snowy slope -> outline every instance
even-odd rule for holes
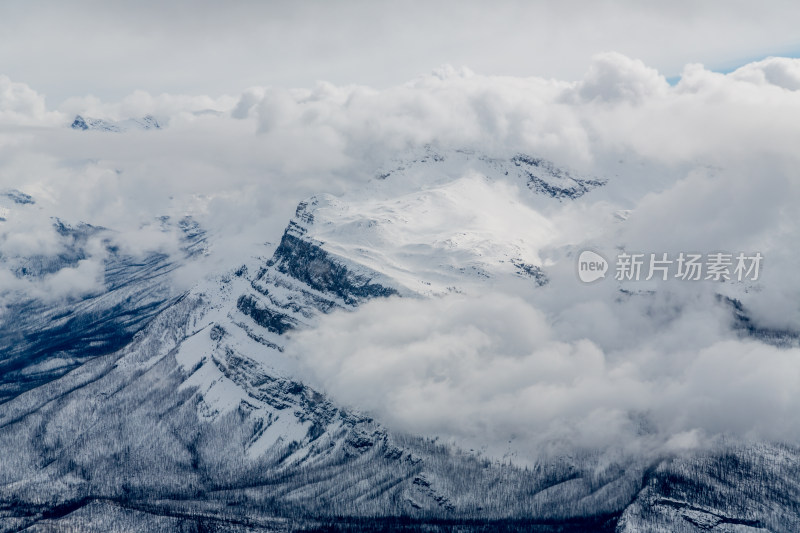
[[[584,176],[560,167],[545,159],[525,154],[515,154],[505,158],[490,157],[474,150],[443,150],[427,145],[421,148],[411,150],[394,158],[376,173],[376,182],[370,193],[378,193],[382,190],[395,196],[400,191],[410,192],[438,185],[469,173],[485,176],[492,181],[504,181],[514,182],[526,187],[540,200],[538,205],[543,205],[552,198],[561,202],[576,199],[599,187],[607,185],[607,178]]]
[[[61,378],[30,391],[7,403],[0,419],[0,445],[23,441],[26,454],[2,466],[3,500],[16,502],[6,515],[15,528],[49,520],[43,511],[60,502],[112,501],[126,508],[147,507],[157,514],[174,516],[177,497],[196,513],[201,504],[229,521],[237,514],[228,507],[233,500],[260,524],[288,514],[313,517],[337,515],[381,516],[526,517],[557,518],[584,524],[588,512],[606,517],[632,496],[637,473],[612,468],[598,480],[575,481],[581,466],[574,463],[553,465],[535,475],[509,466],[502,467],[410,436],[392,435],[371,419],[338,408],[328,399],[292,378],[292,362],[282,356],[282,331],[313,322],[315,314],[393,293],[392,289],[376,283],[377,274],[365,268],[352,269],[306,240],[285,237],[269,262],[257,259],[230,273],[201,284],[163,312],[123,351],[94,359]],[[567,481],[575,499],[562,506],[545,488]],[[618,496],[609,501],[600,488],[611,484],[622,488]],[[536,502],[524,494],[542,493]]]
[[[542,264],[538,251],[549,243],[554,232],[548,220],[533,209],[514,199],[514,195],[504,184],[493,184],[484,178],[476,175],[427,189],[422,193],[413,193],[382,201],[369,200],[344,202],[330,196],[316,196],[303,207],[302,218],[314,221],[306,227],[308,237],[324,243],[324,249],[388,276],[408,290],[422,294],[441,294],[470,282],[479,283],[486,278],[524,273],[526,269],[543,283]],[[462,206],[481,206],[476,211]]]
[[[61,376],[94,357],[115,351],[126,345],[150,320],[177,300],[181,293],[174,288],[170,275],[183,264],[202,253],[205,247],[206,233],[192,219],[161,221],[164,231],[174,230],[181,234],[181,256],[169,256],[163,253],[150,253],[143,256],[131,256],[120,251],[114,241],[114,232],[87,224],[70,225],[56,219],[53,225],[60,249],[57,253],[21,256],[0,253],[0,268],[6,269],[21,281],[42,283],[45,288],[50,277],[69,274],[90,256],[90,240],[102,240],[104,251],[101,275],[101,286],[82,296],[69,296],[53,300],[24,294],[4,293],[6,304],[0,315],[0,402],[6,401],[23,392]],[[15,191],[11,196],[17,205],[6,210],[29,208],[36,203],[30,196]]]

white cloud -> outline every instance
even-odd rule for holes
[[[579,96],[586,101],[598,100],[602,102],[624,102],[636,104],[642,102],[645,98],[664,94],[668,87],[666,80],[657,70],[646,66],[642,61],[632,59],[617,53],[605,53],[595,57],[587,73],[582,81],[578,83],[576,89]]]
[[[731,294],[745,301],[757,326],[797,329],[800,319],[800,283],[796,275],[800,186],[798,181],[800,93],[794,86],[796,60],[766,60],[724,76],[696,64],[686,66],[680,83],[670,87],[659,73],[638,61],[614,54],[597,56],[584,79],[577,82],[487,75],[447,67],[404,84],[382,89],[320,82],[310,89],[250,88],[237,98],[137,93],[116,103],[87,97],[66,102],[57,113],[45,109],[43,98],[26,86],[6,81],[0,111],[12,118],[0,124],[0,190],[18,189],[37,198],[35,206],[4,205],[6,221],[0,223],[0,242],[5,257],[58,252],[50,216],[108,226],[136,254],[155,248],[178,253],[174,237],[161,234],[154,223],[157,215],[194,216],[209,230],[212,254],[207,271],[242,263],[244,255],[269,253],[264,241],[276,242],[299,201],[312,194],[358,192],[391,156],[428,142],[441,147],[474,148],[493,157],[528,152],[609,180],[609,184],[574,203],[556,203],[544,210],[554,234],[541,251],[552,283],[534,295],[494,286],[498,293],[424,301],[375,301],[356,313],[326,317],[319,330],[298,334],[297,348],[333,396],[374,411],[399,427],[501,445],[507,437],[532,450],[552,439],[585,444],[618,442],[620,436],[635,436],[645,414],[655,422],[655,433],[629,439],[630,446],[681,448],[728,431],[777,438],[799,438],[797,425],[781,421],[797,408],[796,352],[737,340],[730,332],[730,311],[716,303],[714,293],[728,288],[708,285],[673,285],[651,297],[622,298],[613,283],[578,286],[570,252],[589,244],[607,254],[620,245],[643,252],[712,251],[761,251],[765,258],[762,285]],[[161,113],[170,119],[165,130],[109,135],[68,130],[64,125],[75,112],[113,119]],[[96,249],[86,263],[34,288],[0,270],[2,289],[90,291],[101,252]],[[487,218],[508,215],[491,202],[473,207]],[[621,208],[631,211],[625,223],[612,216]]]
[[[71,119],[78,114],[95,118],[99,117],[114,120],[122,120],[130,118],[138,118],[149,115],[167,119],[172,117],[184,120],[190,120],[194,116],[213,115],[219,113],[228,113],[236,101],[235,97],[225,96],[214,98],[207,96],[160,94],[155,96],[145,91],[138,90],[116,102],[104,102],[95,96],[77,97],[69,98],[59,106],[59,110]]]
[[[603,336],[562,340],[565,326],[551,327],[547,315],[522,298],[495,293],[476,296],[451,296],[432,300],[398,299],[371,302],[354,312],[340,312],[324,318],[319,327],[294,334],[290,351],[304,363],[309,379],[339,400],[372,413],[395,429],[444,437],[466,445],[485,446],[490,453],[517,452],[524,461],[554,450],[560,454],[576,448],[612,447],[633,452],[657,453],[680,446],[700,446],[722,435],[749,438],[800,439],[800,424],[792,422],[791,414],[800,408],[800,349],[778,349],[753,341],[739,341],[725,331],[723,313],[711,309],[662,324],[659,333],[647,326],[624,347],[604,346]],[[568,314],[573,325],[586,320],[596,327],[610,316],[621,322],[611,328],[634,330],[646,320],[624,322],[642,307],[635,302],[605,305],[588,313]]]
[[[47,111],[44,97],[23,83],[14,82],[5,75],[0,75],[0,121],[6,124],[25,125],[51,123],[59,119],[59,114]]]
[[[771,57],[760,61],[748,64],[734,71],[730,76],[731,78],[761,85],[768,84],[794,91],[800,90],[800,59],[795,58]]]

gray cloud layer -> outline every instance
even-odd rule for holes
[[[732,68],[758,56],[798,53],[795,23],[800,7],[790,0],[758,2],[718,0],[702,2],[687,0],[664,2],[562,0],[537,2],[507,0],[490,4],[476,1],[347,2],[233,1],[112,2],[92,0],[74,2],[7,0],[0,5],[0,63],[11,78],[30,82],[57,104],[72,95],[90,93],[116,100],[136,88],[152,92],[234,94],[251,84],[306,88],[318,80],[389,87],[445,62],[468,66],[486,74],[524,76],[531,72],[547,77],[572,80],[580,78],[592,54],[611,49],[642,60],[669,76],[677,75],[685,62],[700,61],[716,69]]]

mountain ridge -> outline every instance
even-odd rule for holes
[[[532,204],[575,200],[583,196],[555,195],[533,185],[521,174],[511,179],[520,180],[532,198],[512,203],[506,185],[483,175],[442,178],[415,192],[392,190],[383,197],[358,196],[344,200],[321,194],[300,202],[271,257],[256,255],[237,266],[142,310],[134,305],[120,314],[142,318],[119,345],[0,399],[0,447],[20,451],[0,466],[0,532],[69,527],[167,530],[212,527],[222,531],[367,530],[378,527],[401,530],[617,531],[796,530],[800,514],[797,477],[800,448],[772,444],[732,445],[695,455],[658,457],[649,462],[623,457],[610,460],[591,450],[550,458],[529,468],[463,451],[427,438],[391,431],[370,415],[338,405],[334,399],[304,383],[296,362],[285,350],[291,331],[314,327],[318,318],[333,311],[346,312],[376,298],[431,298],[508,278],[538,288],[548,271],[538,252],[550,230]],[[147,306],[147,290],[163,297],[162,273],[177,266],[168,258],[153,256],[152,263],[112,262],[105,267],[119,277],[107,294]],[[206,234],[196,223],[184,218],[178,224],[186,236],[184,251],[188,259],[204,250]],[[487,206],[501,206],[515,224],[491,226],[483,212],[463,208],[477,198]],[[81,350],[98,339],[91,318],[68,328]],[[97,231],[96,227],[63,225],[63,233]],[[432,157],[422,164],[444,164],[448,157]],[[744,479],[752,489],[741,495],[735,492]],[[766,491],[763,478],[784,491]],[[58,309],[29,313],[47,317]],[[39,353],[32,343],[21,354]]]

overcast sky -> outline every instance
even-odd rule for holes
[[[140,88],[151,93],[238,94],[248,86],[310,87],[318,79],[340,84],[356,83],[382,88],[407,81],[446,63],[469,68],[481,74],[551,77],[567,81],[581,78],[595,53],[613,51],[643,61],[669,78],[679,75],[685,64],[700,62],[710,69],[724,71],[770,55],[796,57],[800,52],[796,23],[800,18],[800,4],[789,0],[762,2],[725,1],[617,2],[603,1],[481,2],[469,1],[381,2],[353,0],[340,2],[231,1],[60,1],[4,0],[0,5],[0,74],[27,84],[48,98],[48,107],[58,106],[65,98],[93,94],[104,100],[118,99]]]

